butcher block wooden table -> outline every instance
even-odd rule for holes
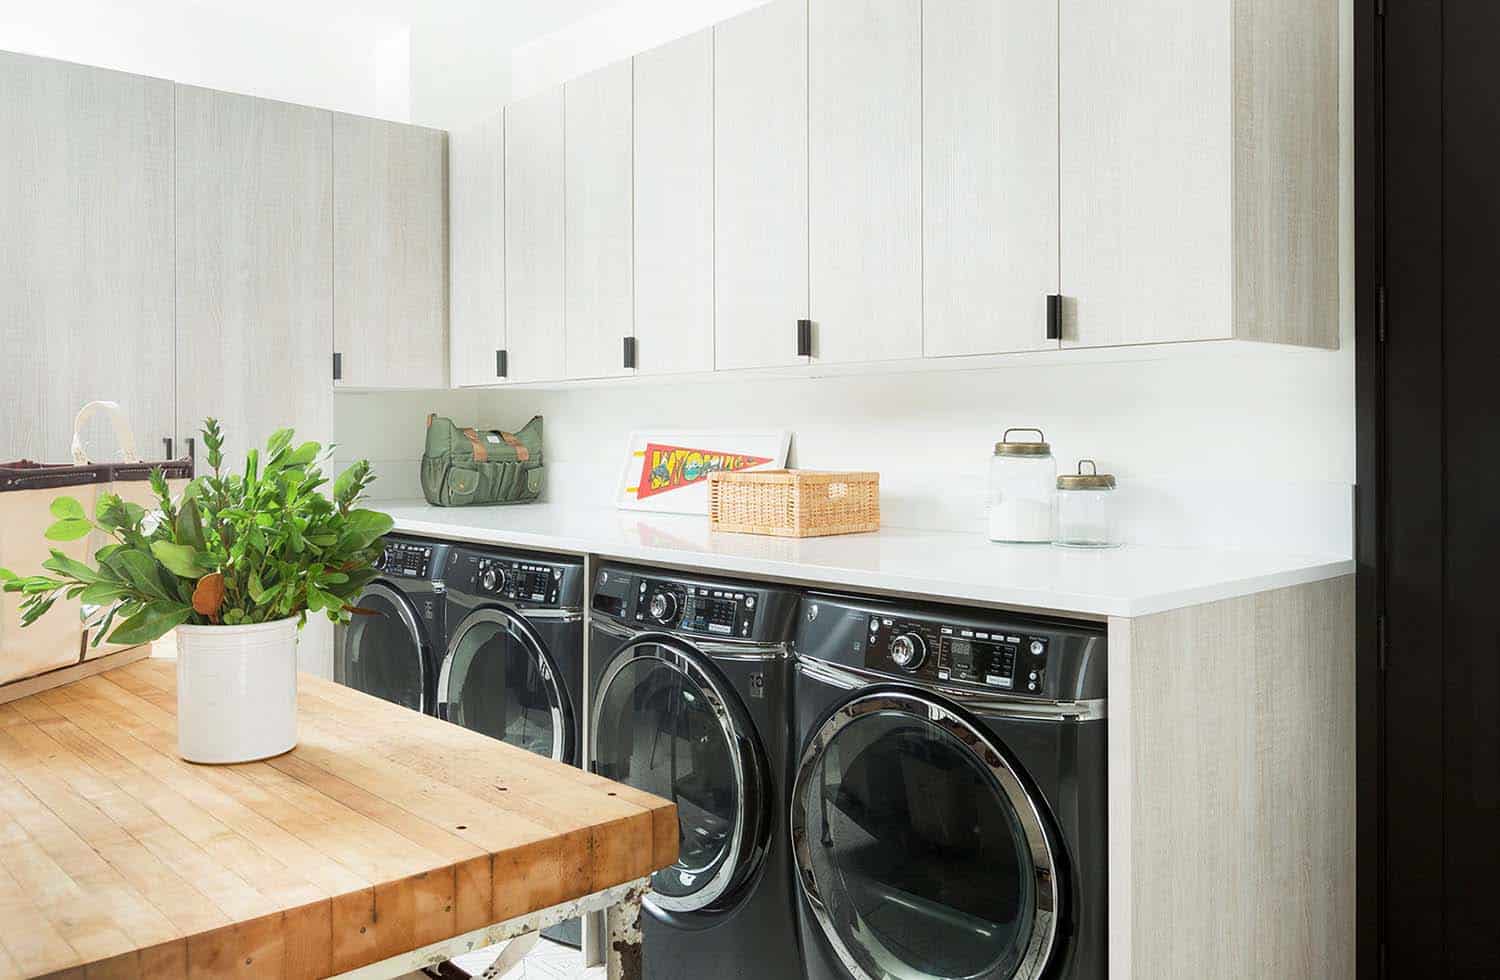
[[[360,975],[391,976],[597,909],[606,909],[609,977],[639,976],[639,903],[650,874],[677,859],[676,808],[657,798],[311,676],[299,679],[299,746],[262,763],[204,767],[179,760],[175,750],[175,661],[148,659],[0,706],[0,977],[56,974],[85,977],[321,977],[359,970]]]

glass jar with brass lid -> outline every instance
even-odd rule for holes
[[[1033,428],[1014,428],[1005,430],[1001,441],[995,444],[990,467],[988,518],[988,536],[992,541],[1018,543],[1047,543],[1052,537],[1052,498],[1057,477],[1056,464],[1042,430]],[[1023,435],[1035,433],[1036,439],[1012,438],[1013,434]]]
[[[1099,474],[1095,460],[1085,459],[1079,462],[1076,473],[1057,477],[1054,504],[1053,543],[1061,547],[1093,549],[1112,548],[1120,545],[1113,498],[1117,482],[1112,474]]]

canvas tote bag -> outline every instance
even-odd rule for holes
[[[148,508],[153,501],[148,480],[151,469],[161,466],[178,493],[193,473],[191,460],[144,464],[136,455],[134,437],[117,403],[96,402],[85,405],[75,420],[72,463],[48,465],[24,460],[0,464],[0,565],[23,575],[40,573],[53,548],[76,560],[87,561],[104,542],[94,535],[71,542],[51,542],[42,535],[55,520],[50,508],[55,500],[66,495],[76,498],[91,516],[100,493],[113,491]],[[0,593],[0,684],[77,663],[83,658],[86,641],[83,610],[77,601],[60,598],[49,612],[26,629],[21,628],[20,594]],[[89,460],[81,445],[80,429],[96,411],[107,411],[113,423],[123,463],[96,463]],[[89,655],[109,652],[103,644]]]

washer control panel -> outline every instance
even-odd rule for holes
[[[881,672],[902,674],[930,682],[960,684],[1013,693],[1042,695],[1047,692],[1048,655],[1052,640],[1047,635],[999,628],[986,629],[935,620],[869,614],[865,666]]]
[[[549,556],[497,553],[477,550],[455,549],[445,576],[449,592],[481,599],[505,600],[526,607],[571,608],[578,606],[582,584],[582,563],[553,560]]]
[[[746,640],[754,635],[757,611],[761,598],[757,592],[740,588],[678,582],[641,577],[636,580],[632,619],[650,628]]]
[[[428,579],[433,571],[433,561],[437,546],[417,542],[394,540],[387,540],[382,553],[375,563],[378,571],[385,575],[403,578]]]
[[[559,588],[564,573],[563,569],[547,565],[510,559],[479,557],[477,563],[476,592],[482,595],[498,597],[542,605],[557,604]]]

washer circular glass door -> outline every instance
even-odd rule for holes
[[[762,751],[738,696],[726,687],[719,671],[691,645],[666,634],[642,634],[617,650],[599,686],[591,731],[591,756],[595,773],[674,801],[679,819],[679,859],[653,875],[650,902],[670,911],[700,911],[728,901],[755,869],[768,823],[764,791],[766,777]]]
[[[875,690],[857,695],[834,711],[814,735],[803,756],[793,789],[791,821],[792,844],[802,891],[824,933],[855,978],[1031,980],[1046,967],[1055,941],[1059,896],[1052,838],[1032,797],[991,738],[940,701],[914,691]]]
[[[551,759],[573,763],[573,714],[555,664],[538,634],[522,616],[493,605],[470,612],[453,632],[439,678],[437,699],[439,716],[470,729]]]
[[[343,681],[347,686],[417,711],[427,711],[428,654],[424,640],[425,632],[410,601],[388,585],[376,581],[367,586],[353,605],[364,612],[354,615],[346,628],[339,654]]]

